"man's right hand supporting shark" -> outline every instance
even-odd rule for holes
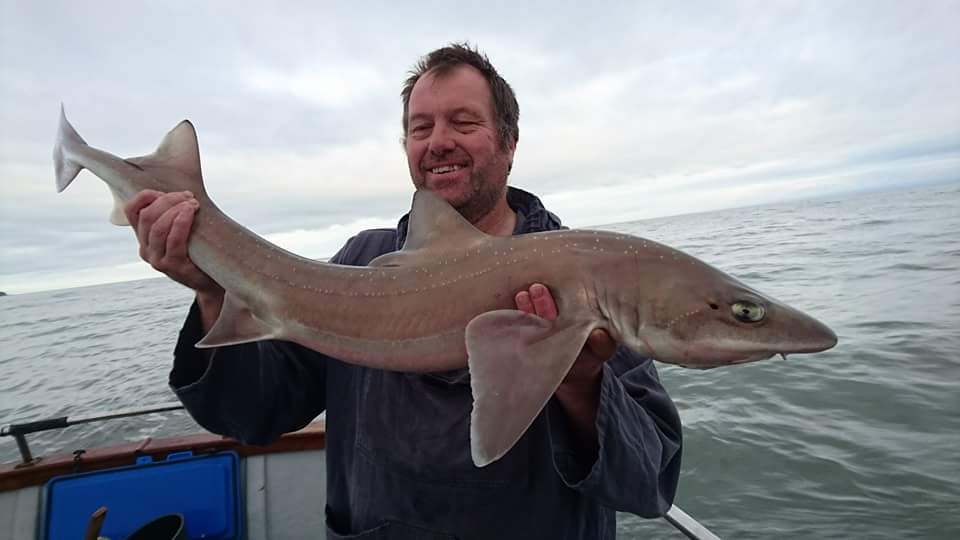
[[[600,390],[604,363],[612,357],[616,351],[616,344],[605,329],[595,329],[590,334],[581,352],[554,394],[568,416],[575,435],[575,442],[582,456],[589,457],[591,462],[595,459],[599,445],[596,424]],[[517,308],[525,313],[534,314],[550,321],[556,320],[559,315],[555,301],[546,286],[536,282],[527,290],[518,292],[515,297]]]
[[[154,190],[141,190],[124,207],[124,212],[136,235],[140,248],[140,257],[155,269],[165,274],[173,280],[195,291],[204,331],[208,332],[219,316],[224,298],[224,289],[193,263],[187,252],[188,240],[199,203],[190,191],[164,193]]]

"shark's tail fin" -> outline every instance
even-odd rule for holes
[[[78,145],[87,145],[66,118],[63,105],[61,105],[61,110],[58,133],[53,153],[53,157],[55,166],[57,191],[62,192],[73,180],[79,173],[82,168],[75,160],[71,159],[69,149]]]

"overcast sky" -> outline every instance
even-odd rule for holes
[[[905,184],[960,179],[960,1],[647,2],[533,3],[487,1],[471,7],[443,2],[284,2],[282,9],[269,2],[43,2],[0,0],[0,290],[16,293],[156,275],[138,257],[132,232],[106,222],[112,200],[103,182],[85,171],[62,195],[55,192],[51,153],[61,101],[76,129],[89,144],[126,158],[151,153],[165,133],[186,117],[198,128],[206,189],[226,212],[258,233],[307,257],[327,257],[359,229],[393,224],[408,208],[412,191],[401,146],[399,85],[418,56],[449,42],[468,40],[487,54],[516,91],[520,104],[520,138],[511,183],[536,193],[571,226],[594,225]]]

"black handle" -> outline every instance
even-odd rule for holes
[[[68,427],[68,416],[54,418],[17,424],[11,424],[0,431],[0,435],[12,436],[32,433],[36,432]]]

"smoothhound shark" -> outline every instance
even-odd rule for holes
[[[193,192],[199,204],[187,250],[193,262],[227,291],[220,317],[197,347],[218,347],[267,339],[289,340],[347,362],[380,369],[414,372],[446,371],[468,366],[474,401],[471,422],[471,451],[476,466],[484,466],[500,458],[516,443],[561,383],[593,328],[605,328],[618,343],[663,362],[701,369],[760,360],[779,354],[819,352],[833,347],[838,339],[828,327],[795,309],[771,299],[696,258],[656,242],[624,234],[590,230],[568,230],[499,237],[481,233],[438,196],[422,189],[414,194],[408,235],[402,250],[376,258],[367,268],[320,263],[282,250],[228,218],[204,190],[196,132],[188,120],[169,131],[154,154],[125,160],[87,145],[68,122],[62,109],[54,155],[58,191],[63,191],[84,167],[107,183],[116,201],[110,221],[126,225],[122,205],[142,189]],[[556,300],[560,316],[552,322],[514,309],[514,295],[536,281],[547,285]]]

